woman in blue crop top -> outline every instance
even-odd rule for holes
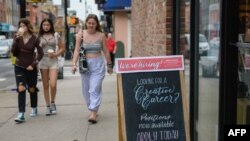
[[[82,87],[82,91],[85,101],[90,112],[89,116],[88,121],[92,123],[96,123],[97,121],[97,114],[99,107],[101,103],[102,95],[102,84],[105,74],[105,63],[104,58],[106,59],[107,63],[107,72],[110,74],[114,73],[113,72],[112,65],[110,57],[109,52],[106,47],[106,38],[104,34],[105,33],[102,33],[99,21],[96,15],[92,14],[89,14],[85,21],[85,30],[81,31],[79,31],[76,37],[76,41],[73,59],[72,72],[75,73],[77,69],[77,64],[76,66],[79,56],[79,52],[81,44],[83,46],[86,53],[85,55],[87,59],[88,72],[82,73],[81,72]],[[102,53],[103,51],[104,56],[103,58]]]

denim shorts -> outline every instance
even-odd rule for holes
[[[58,67],[58,58],[51,58],[46,56],[45,55],[39,63],[39,69],[57,69]]]

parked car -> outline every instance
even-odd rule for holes
[[[10,54],[11,46],[7,40],[0,40],[0,57],[2,57],[9,58],[10,56]]]
[[[207,40],[207,39],[204,34],[199,34],[199,54],[202,56],[207,56],[208,52],[210,48],[209,44]],[[186,57],[190,58],[189,57],[190,51],[190,34],[185,34],[185,50],[186,54],[185,52]]]
[[[6,38],[6,36],[4,35],[0,35],[0,40],[5,40]]]
[[[11,39],[6,39],[6,40],[10,46],[11,47],[13,43],[13,39],[9,38]]]

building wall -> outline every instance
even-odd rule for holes
[[[17,15],[18,20],[19,18],[19,12],[20,14],[19,8],[19,4],[18,6],[17,1],[0,0],[0,22],[2,22],[12,24],[17,23],[13,21],[15,20],[14,19],[17,17],[14,15]]]
[[[140,56],[153,56],[166,55],[171,54],[171,30],[172,12],[171,8],[172,4],[172,0],[153,0],[155,1],[150,0],[144,1],[146,0],[133,0],[132,3],[132,55],[133,57]]]
[[[141,56],[155,56],[168,55],[172,54],[172,47],[171,43],[172,31],[172,13],[173,15],[172,9],[173,5],[172,4],[172,0],[133,0],[132,3],[132,42],[132,57]],[[185,48],[184,43],[185,23],[185,1],[182,1],[180,11],[180,35],[181,33],[180,40],[180,53],[184,53],[183,52]]]
[[[12,1],[9,1],[7,0],[6,3],[5,7],[6,11],[6,22],[10,24],[12,24],[12,19],[13,21],[12,16],[13,18],[12,11]]]
[[[40,25],[40,24],[44,18],[49,18],[53,20],[54,26],[56,31],[59,32],[64,32],[65,28],[64,23],[64,12],[62,12],[63,10],[63,5],[61,6],[52,5],[48,0],[48,3],[36,3],[38,4],[27,3],[26,8],[26,13],[28,14],[27,16],[34,28],[34,31],[37,32],[38,32]]]
[[[6,7],[5,9],[6,5],[6,1],[5,0],[1,0],[0,3],[0,22],[6,23]]]
[[[17,29],[17,25],[20,18],[20,7],[16,0],[11,0],[13,1],[7,0],[0,0],[0,23],[2,27],[0,30],[0,34],[6,36],[6,38],[13,38],[14,35]]]
[[[17,27],[20,17],[20,6],[17,2],[16,0],[14,1],[12,1],[12,17],[13,19],[12,24],[16,27]]]
[[[186,3],[185,6],[185,33],[190,33],[190,3]]]
[[[33,3],[28,3],[26,6],[26,13],[28,13],[28,15],[27,15],[29,19],[29,20],[34,27],[35,29],[35,27],[38,28],[40,24],[38,23],[37,22],[37,12],[38,6],[36,5],[31,4]]]
[[[128,19],[129,21],[128,15],[126,11],[116,11],[114,14],[114,18],[113,22],[114,28],[115,29],[114,32],[114,36],[116,41],[120,41],[124,43],[125,53],[125,57],[128,57],[129,56],[129,52],[128,45],[129,47],[128,40],[129,36],[128,35]]]

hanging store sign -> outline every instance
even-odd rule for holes
[[[119,136],[119,141],[190,141],[190,137],[189,128],[186,96],[184,74],[184,63],[182,55],[173,55],[169,56],[158,56],[148,57],[122,58],[116,59],[118,84],[117,83],[118,97],[118,114]]]

